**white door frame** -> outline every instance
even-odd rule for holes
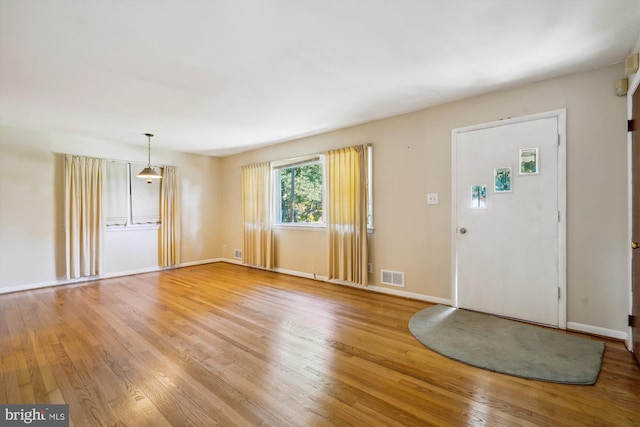
[[[627,156],[628,162],[627,166],[628,180],[628,242],[633,242],[633,174],[632,153],[633,137],[631,132],[627,132]],[[628,244],[628,269],[627,273],[628,279],[628,315],[633,315],[633,264],[633,249]],[[633,96],[636,91],[640,90],[640,73],[636,73],[629,84],[629,89],[627,95],[627,119],[632,120],[633,102]],[[628,325],[627,330],[626,346],[629,351],[640,351],[640,349],[633,349],[633,342],[632,327]]]
[[[566,310],[567,302],[566,295],[567,277],[566,254],[567,247],[566,242],[566,223],[567,219],[566,208],[566,108],[547,112],[512,118],[460,128],[452,129],[451,172],[451,187],[452,191],[451,202],[451,226],[452,296],[451,300],[454,307],[459,307],[458,296],[458,275],[456,239],[458,230],[457,220],[457,138],[460,133],[549,118],[557,118],[559,139],[558,156],[558,208],[559,212],[558,231],[558,285],[560,292],[558,303],[558,327],[565,330],[567,323]]]

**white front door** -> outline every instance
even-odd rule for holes
[[[514,119],[466,129],[455,130],[453,134],[454,209],[453,217],[454,306],[548,325],[564,327],[566,314],[559,315],[559,304],[564,302],[564,223],[561,210],[564,205],[564,150],[559,151],[559,120],[565,118],[563,111],[530,118]]]

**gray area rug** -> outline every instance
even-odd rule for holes
[[[573,384],[594,384],[597,380],[600,370],[605,347],[603,342],[567,334],[548,328],[532,325],[466,310],[437,305],[420,311],[410,319],[409,328],[412,334],[425,346],[447,357],[481,368],[514,376],[551,382]]]

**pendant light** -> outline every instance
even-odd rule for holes
[[[144,135],[148,137],[148,164],[146,168],[145,168],[139,173],[137,175],[138,178],[145,178],[148,184],[152,183],[152,180],[158,178],[158,179],[163,177],[151,167],[150,158],[150,140],[154,135],[150,133],[147,133]]]

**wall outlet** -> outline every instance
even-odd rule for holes
[[[427,196],[427,204],[432,205],[436,205],[440,202],[439,201],[438,193],[428,193]]]
[[[225,251],[227,251],[227,246],[225,243],[223,246],[223,251],[227,252]]]
[[[368,273],[373,273],[373,263],[368,263],[368,265],[367,269]]]

